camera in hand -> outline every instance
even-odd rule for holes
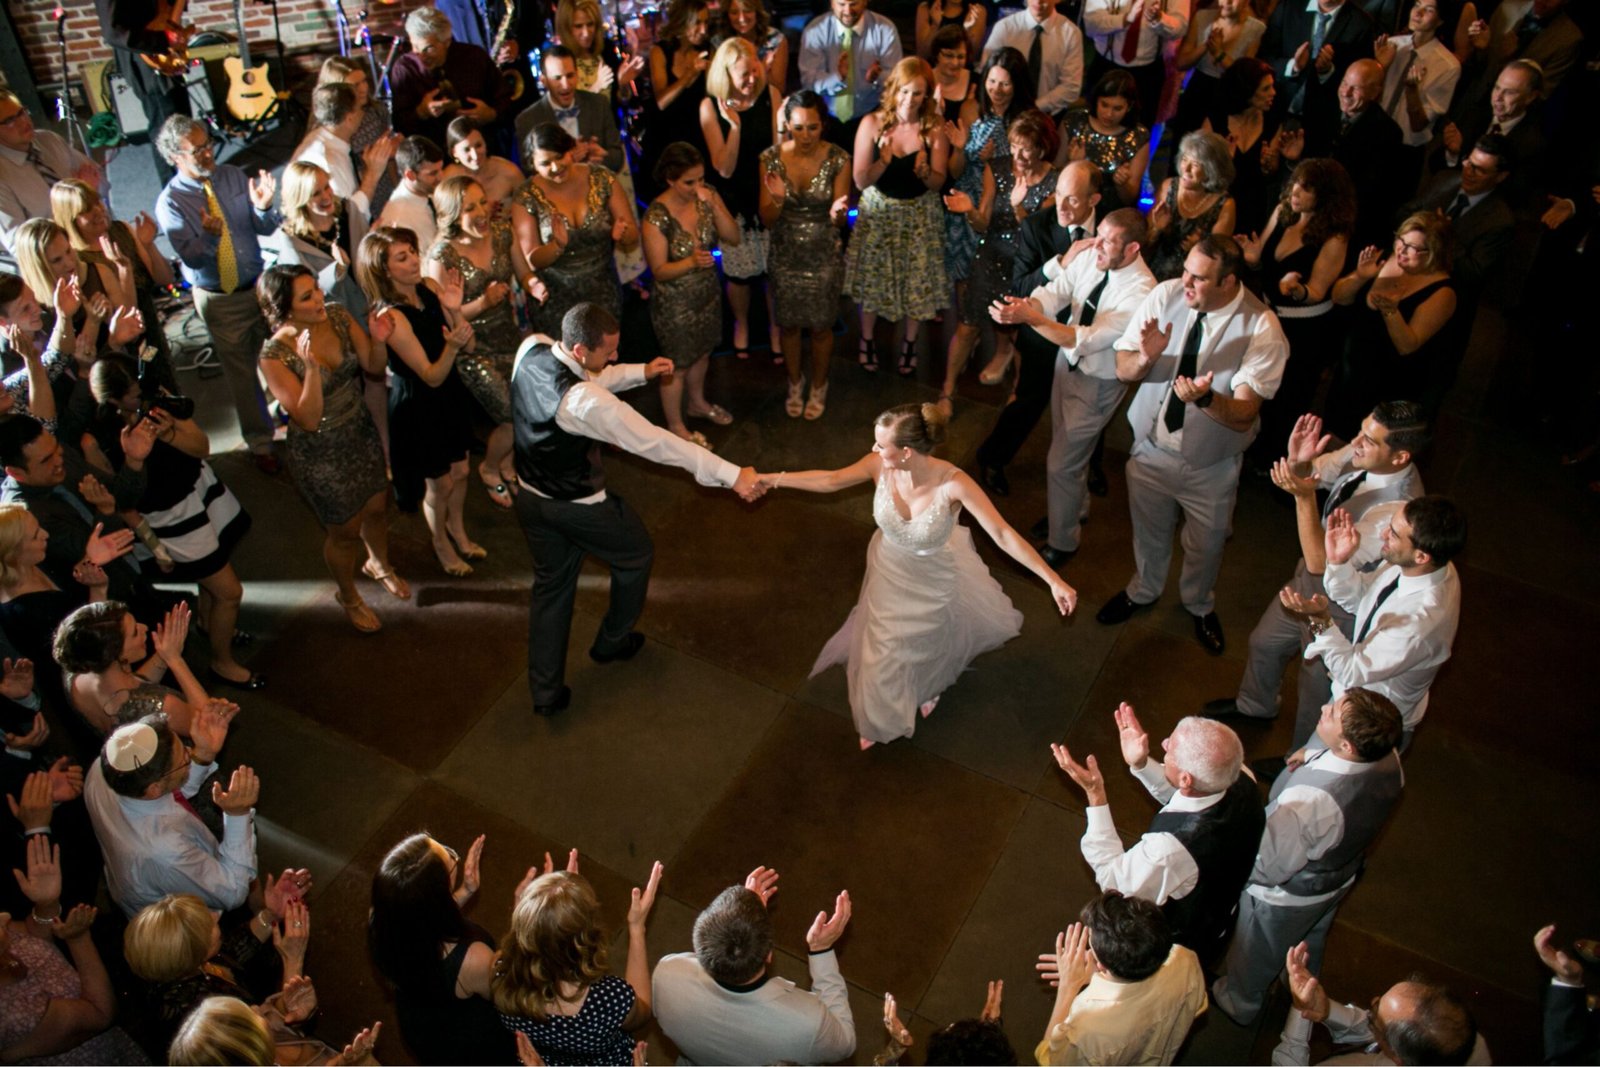
[[[192,397],[163,394],[143,401],[140,406],[140,417],[146,416],[153,409],[160,409],[171,415],[174,419],[183,420],[191,419],[195,412],[195,402]]]

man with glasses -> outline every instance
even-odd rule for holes
[[[505,111],[509,96],[500,72],[486,51],[478,46],[454,40],[450,19],[435,7],[418,7],[408,15],[404,26],[412,50],[397,61],[391,75],[395,129],[409,136],[425,136],[439,144],[445,144],[448,123],[459,115],[471,118],[485,131],[486,138],[494,145],[499,128],[510,126]]]
[[[13,253],[16,232],[28,219],[51,216],[50,190],[56,181],[74,178],[98,189],[101,178],[99,167],[55,133],[36,129],[31,115],[12,91],[0,89],[0,246]]]
[[[1512,243],[1516,222],[1515,213],[1503,190],[1515,167],[1521,167],[1509,142],[1503,135],[1485,134],[1476,143],[1459,168],[1437,172],[1424,186],[1417,199],[1401,210],[1404,216],[1420,211],[1435,210],[1451,220],[1449,239],[1451,279],[1458,292],[1458,307],[1473,307],[1491,273],[1502,267]]]
[[[280,468],[271,450],[274,428],[268,416],[256,359],[270,332],[255,295],[254,284],[264,267],[259,239],[275,232],[283,220],[273,205],[275,181],[264,169],[253,179],[238,167],[215,162],[216,147],[203,123],[178,114],[168,119],[157,135],[157,148],[178,171],[156,198],[156,221],[179,257],[184,276],[193,289],[196,310],[205,323],[223,367],[244,441],[262,472],[273,474]]]

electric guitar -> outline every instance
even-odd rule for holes
[[[182,19],[187,0],[158,0],[156,14],[144,28],[149,32],[164,35],[168,49],[164,52],[139,52],[139,57],[147,66],[161,74],[173,77],[181,76],[188,66],[187,43],[194,31],[194,27],[182,24]]]
[[[235,14],[238,27],[239,55],[224,57],[223,68],[228,80],[228,87],[225,104],[228,113],[241,122],[255,122],[269,114],[278,102],[278,96],[270,81],[266,62],[253,67],[243,17],[243,0],[235,0]]]

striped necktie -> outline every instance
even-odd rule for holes
[[[27,162],[51,185],[61,180],[49,165],[45,163],[37,143],[31,143],[26,153]]]

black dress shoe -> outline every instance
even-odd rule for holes
[[[995,496],[1005,497],[1009,495],[1009,482],[1002,467],[990,466],[979,463],[980,480],[984,487]]]
[[[1204,718],[1220,721],[1266,723],[1273,721],[1276,716],[1257,716],[1246,714],[1239,709],[1235,698],[1222,698],[1206,702],[1200,713]]]
[[[1127,621],[1139,609],[1150,606],[1132,601],[1125,592],[1120,592],[1100,609],[1096,616],[1097,622],[1108,625],[1118,624]]]
[[[247,679],[239,681],[229,679],[208,667],[207,674],[210,682],[242,691],[255,691],[264,688],[267,682],[263,675],[252,672]]]
[[[1039,554],[1051,568],[1057,568],[1071,561],[1076,556],[1076,550],[1061,550],[1047,544],[1040,548]]]
[[[1106,497],[1109,492],[1109,485],[1104,471],[1095,467],[1091,467],[1088,473],[1087,482],[1087,490],[1096,497]]]
[[[1221,655],[1225,648],[1225,640],[1219,617],[1214,611],[1202,616],[1194,616],[1194,629],[1196,638],[1208,652],[1214,655]]]
[[[571,700],[571,692],[570,687],[562,685],[554,697],[549,703],[535,703],[533,710],[535,714],[544,717],[549,717],[554,715],[568,707]]]
[[[1048,515],[1037,521],[1029,530],[1029,534],[1032,539],[1042,541],[1047,541],[1049,534],[1049,524]]]
[[[645,643],[645,636],[641,633],[634,631],[626,635],[621,646],[612,652],[603,652],[594,647],[589,650],[589,657],[597,663],[607,663],[628,660],[635,656]]]

